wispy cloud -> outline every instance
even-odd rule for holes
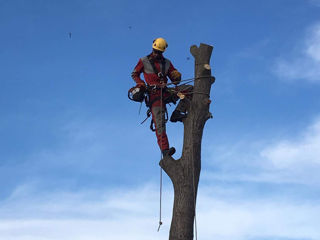
[[[303,129],[291,139],[284,139],[266,142],[257,140],[250,142],[244,140],[231,148],[227,146],[219,149],[212,156],[216,170],[206,170],[199,189],[197,215],[199,237],[204,240],[219,239],[226,240],[291,239],[301,239],[308,240],[320,238],[318,217],[320,213],[319,200],[310,199],[305,194],[304,198],[297,197],[303,194],[300,188],[293,188],[296,193],[289,196],[278,194],[286,189],[270,194],[266,197],[265,183],[271,184],[273,189],[281,183],[291,184],[299,183],[306,184],[319,183],[318,171],[320,164],[318,160],[319,152],[317,148],[320,143],[320,119],[316,119],[310,126]],[[159,200],[158,186],[151,184],[138,187],[119,187],[92,189],[84,189],[76,191],[65,190],[39,191],[37,181],[32,184],[27,183],[16,188],[8,198],[1,201],[0,210],[0,238],[11,240],[46,240],[65,239],[72,240],[111,239],[122,240],[130,238],[134,240],[167,239],[171,218],[173,194],[170,187],[166,186],[163,195],[163,226],[159,234],[156,230],[158,222]],[[100,124],[91,124],[85,128],[85,124],[77,124],[65,128],[71,130],[69,138],[74,139],[70,142],[77,145],[94,139],[98,131],[93,131],[92,126],[102,129]],[[247,184],[238,184],[224,185],[231,181],[235,183],[243,181],[254,184],[257,188],[253,190],[247,189]],[[319,185],[312,184],[311,191],[315,193]],[[210,156],[209,152],[205,154],[206,158]],[[78,126],[82,129],[79,133]]]
[[[320,119],[316,119],[313,123],[291,138],[264,141],[257,139],[246,140],[227,146],[206,146],[204,156],[212,161],[214,170],[207,170],[200,187],[198,201],[198,225],[199,237],[204,240],[219,239],[225,240],[292,239],[320,239],[318,216],[320,212],[319,200],[310,199],[305,194],[304,198],[296,197],[305,193],[293,187],[295,194],[288,196],[281,196],[270,193],[266,198],[264,183],[274,184],[273,188],[282,183],[295,184],[311,185],[313,194],[317,191],[320,182],[319,173],[320,167],[318,146],[320,145]],[[172,208],[173,191],[164,191],[163,202],[163,227],[160,233],[157,233],[159,195],[158,186],[148,185],[135,188],[121,187],[106,189],[101,188],[88,190],[84,188],[75,192],[59,190],[39,191],[36,181],[33,185],[28,183],[20,186],[13,191],[10,197],[0,203],[0,238],[11,240],[48,240],[63,239],[74,240],[131,239],[136,240],[167,239]],[[102,157],[108,155],[111,148],[104,148],[104,144],[109,144],[111,139],[115,142],[121,141],[121,135],[118,139],[115,133],[111,131],[111,138],[104,133],[110,131],[109,125],[99,122],[75,121],[65,126],[62,131],[64,136],[63,147],[37,155],[36,161],[27,162],[37,165],[41,171],[46,164],[58,170],[60,166],[70,165],[74,168],[78,168],[76,158],[84,161],[91,156],[90,162],[84,167],[79,166],[80,169],[90,169],[91,164],[98,166]],[[223,185],[231,181],[237,183],[245,181],[256,185],[256,189],[248,191],[246,184]],[[38,162],[39,156],[44,159],[43,165]],[[217,149],[210,154],[209,149]]]
[[[91,190],[74,193],[70,192],[53,192],[40,195],[32,186],[25,185],[20,187],[12,196],[5,201],[1,201],[0,214],[0,239],[14,240],[39,239],[45,240],[50,239],[80,239],[84,240],[95,239],[115,239],[119,240],[128,239],[160,239],[165,236],[165,232],[157,233],[157,202],[158,196],[150,186],[146,186],[136,189],[119,189],[95,191]]]
[[[287,56],[282,57],[278,59],[275,65],[275,72],[281,79],[290,81],[297,80],[305,80],[314,83],[320,83],[320,23],[317,23],[308,29],[303,43],[290,53],[291,57]]]
[[[283,138],[275,135],[273,139],[260,138],[243,140],[237,143],[231,143],[221,146],[215,146],[206,150],[206,163],[215,171],[205,171],[204,178],[210,180],[214,179],[222,181],[235,182],[247,182],[256,183],[260,182],[278,184],[282,183],[303,184],[317,186],[320,184],[320,177],[318,173],[320,170],[320,119],[316,118],[310,126],[309,125],[289,137]]]
[[[304,168],[308,168],[309,170],[313,168],[320,168],[320,119],[318,119],[294,140],[282,140],[267,147],[261,152],[261,156],[267,159],[272,162],[272,166],[278,169],[284,169],[291,170]]]
[[[66,239],[70,240],[113,239],[119,240],[130,239],[136,240],[167,239],[170,223],[173,191],[164,191],[163,226],[160,232],[156,232],[158,220],[158,188],[152,184],[134,189],[118,189],[95,191],[84,191],[76,193],[60,192],[53,192],[49,194],[33,195],[29,188],[25,186],[9,199],[1,204],[0,211],[0,238],[11,240],[33,240],[38,239],[45,240]],[[198,233],[200,238],[204,240],[218,239],[227,240],[262,239],[320,239],[318,215],[320,214],[320,206],[308,203],[300,204],[293,201],[284,201],[270,200],[239,199],[236,191],[232,192],[232,200],[217,196],[209,186],[200,189],[198,201]]]

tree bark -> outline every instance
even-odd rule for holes
[[[176,160],[169,156],[164,157],[159,164],[171,179],[174,187],[174,198],[173,213],[170,231],[169,240],[192,240],[194,235],[194,223],[196,200],[199,180],[201,167],[201,144],[204,126],[207,120],[213,116],[209,111],[211,86],[215,80],[211,75],[210,59],[213,47],[205,44],[200,43],[200,48],[194,45],[190,47],[190,51],[195,60],[195,77],[193,95],[188,111],[188,117],[183,121],[184,127],[184,135],[183,150],[181,158]]]

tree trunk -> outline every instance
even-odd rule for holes
[[[176,160],[169,156],[164,157],[159,164],[171,179],[174,187],[174,198],[173,215],[171,224],[169,240],[193,240],[193,235],[196,199],[201,167],[201,145],[203,130],[206,121],[213,116],[209,113],[210,98],[210,90],[215,78],[211,76],[210,60],[213,47],[205,44],[200,44],[199,49],[196,45],[191,46],[190,51],[195,59],[195,79],[192,99],[188,111],[188,117],[183,121],[184,127],[184,137],[183,150],[181,158]]]

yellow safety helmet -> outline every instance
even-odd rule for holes
[[[168,46],[168,45],[165,39],[161,38],[158,38],[153,41],[153,46],[152,44],[153,49],[160,50],[158,51],[164,52]]]

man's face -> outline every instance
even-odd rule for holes
[[[160,58],[162,56],[162,52],[158,50],[154,49],[153,48],[153,53],[156,58]]]

